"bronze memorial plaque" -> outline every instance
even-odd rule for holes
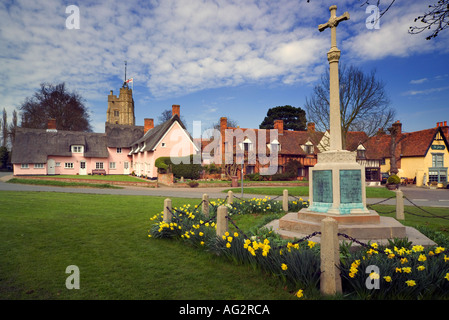
[[[359,170],[340,170],[340,203],[362,203],[362,194],[361,171]]]
[[[329,203],[333,203],[332,180],[332,170],[314,170],[312,175],[313,183],[313,202]]]

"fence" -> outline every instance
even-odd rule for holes
[[[340,250],[339,237],[343,237],[364,247],[370,248],[370,245],[362,242],[346,234],[338,232],[338,222],[329,216],[321,221],[321,230],[306,236],[292,243],[293,245],[310,239],[315,236],[320,236],[320,246],[321,244],[320,255],[321,262],[320,271],[320,291],[324,294],[334,294],[343,292],[339,267],[340,259]],[[224,205],[220,205],[217,209],[217,213],[216,217],[202,223],[206,223],[216,220],[216,233],[217,237],[222,237],[228,231],[230,222],[245,239],[250,239],[235,223],[228,214],[228,207]],[[405,220],[404,213],[415,215],[416,214],[404,209],[404,198],[414,206],[420,209],[424,212],[431,215],[421,216],[428,218],[428,217],[448,219],[449,216],[442,216],[436,215],[416,205],[409,199],[403,196],[402,191],[398,190],[395,196],[384,199],[376,203],[370,205],[367,207],[383,203],[393,198],[396,198],[396,208],[389,213],[396,211],[396,218],[399,220]],[[164,204],[164,213],[163,218],[164,222],[170,222],[173,217],[177,218],[172,206],[171,199],[165,199]],[[201,201],[195,208],[200,208],[205,217],[209,218],[209,198],[207,194],[204,194]],[[288,191],[284,190],[283,195],[275,197],[272,200],[282,197],[283,210],[288,212]],[[235,198],[242,200],[229,191],[224,200],[228,204],[232,204]],[[273,248],[281,250],[284,246]]]

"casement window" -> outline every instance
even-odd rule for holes
[[[116,150],[117,155],[118,154],[121,154],[122,152],[122,148],[118,147]]]
[[[119,117],[119,110],[114,110],[114,117]]]
[[[67,169],[73,169],[74,167],[74,163],[68,162],[67,161],[64,165],[64,168]]]
[[[21,165],[21,169],[29,169],[29,164],[25,163],[22,163]]]
[[[255,173],[255,166],[253,165],[247,165],[246,168],[246,174],[251,174]]]
[[[34,169],[43,169],[44,168],[44,164],[42,163],[37,163],[35,164],[34,165]]]
[[[83,153],[84,151],[84,146],[78,145],[73,145],[72,148],[72,153]]]
[[[432,154],[432,167],[444,167],[444,154],[440,153],[436,153]]]
[[[96,162],[96,169],[103,169],[104,167],[103,166],[103,162]]]
[[[116,169],[116,162],[110,162],[109,164],[109,168],[112,169]]]

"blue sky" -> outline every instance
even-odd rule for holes
[[[85,98],[95,132],[104,132],[108,95],[111,89],[117,94],[124,80],[124,60],[128,62],[128,78],[133,78],[136,124],[143,125],[144,118],[158,118],[163,110],[170,109],[172,104],[181,104],[181,113],[191,130],[193,121],[201,121],[204,130],[223,115],[236,120],[241,127],[257,128],[269,108],[287,104],[303,108],[306,100],[328,65],[326,54],[330,47],[330,31],[319,32],[317,26],[328,21],[330,5],[338,4],[338,16],[347,10],[352,17],[339,25],[337,33],[338,46],[342,53],[340,63],[355,65],[367,72],[376,69],[378,79],[386,82],[386,89],[398,119],[403,123],[403,131],[413,131],[434,127],[436,122],[449,121],[449,29],[433,40],[425,40],[426,34],[412,35],[406,33],[416,17],[424,12],[428,5],[437,1],[397,1],[380,21],[380,29],[368,30],[365,22],[368,16],[360,0],[310,0],[310,4],[305,0],[221,0],[75,1],[71,3],[55,0],[27,1],[1,1],[0,6],[0,72],[4,79],[0,89],[0,109],[6,108],[10,120],[12,111],[35,92],[41,82],[58,83],[64,81],[69,90],[75,90]],[[79,7],[80,29],[67,29],[66,20],[70,14],[65,11],[69,3]]]

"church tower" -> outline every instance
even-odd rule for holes
[[[132,95],[132,89],[131,89],[124,85],[120,90],[119,96],[114,95],[112,89],[108,96],[107,123],[113,124],[130,125],[135,125],[134,105],[134,101]]]
[[[126,77],[126,71],[127,63],[125,60],[125,80],[122,87],[120,90],[119,96],[113,95],[113,91],[111,89],[108,99],[107,119],[106,123],[112,124],[129,125],[135,125],[134,105],[134,101],[132,95],[132,89],[129,88]]]

